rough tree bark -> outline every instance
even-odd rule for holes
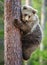
[[[5,15],[4,24],[4,56],[5,64],[3,65],[22,65],[22,47],[20,39],[21,38],[19,29],[15,27],[13,23],[14,23],[14,19],[16,19],[20,20],[20,8],[21,4],[20,0],[5,0],[4,9],[4,17]]]

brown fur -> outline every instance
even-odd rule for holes
[[[30,57],[32,53],[33,52],[34,52],[36,48],[38,48],[39,45],[42,39],[42,34],[41,29],[39,24],[39,20],[37,14],[36,15],[36,10],[32,8],[29,6],[30,7],[26,6],[23,6],[21,10],[22,14],[22,18],[20,22],[17,21],[16,25],[17,25],[22,33],[21,39],[22,43],[22,47],[23,57],[24,60],[28,60]]]

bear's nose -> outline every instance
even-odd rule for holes
[[[25,20],[28,21],[28,16],[26,16]]]
[[[29,22],[27,20],[24,22]]]

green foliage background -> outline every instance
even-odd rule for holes
[[[47,65],[47,17],[45,17],[46,19],[45,23],[44,36],[43,45],[44,43],[44,50],[42,51],[41,52],[39,48],[37,49],[36,50],[31,56],[31,57],[28,62],[28,65],[40,65],[40,61],[39,63],[40,59],[40,56],[43,60],[43,65]],[[4,14],[4,3],[3,5],[4,1],[5,0],[0,0],[0,65],[4,65],[4,46],[3,42],[4,38],[4,23],[3,19],[4,15],[3,12]],[[41,12],[42,4],[42,0],[32,0],[32,4],[34,4],[32,6],[38,10],[38,15],[40,20],[41,20]],[[25,0],[20,0],[22,1],[22,5],[26,4],[25,3]],[[46,6],[46,10],[47,12],[47,8]],[[46,14],[45,16],[47,16]],[[40,21],[40,22],[41,22],[42,21]]]

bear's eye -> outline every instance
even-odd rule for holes
[[[24,14],[24,16],[27,16],[27,14]]]
[[[30,16],[29,17],[30,19]]]

